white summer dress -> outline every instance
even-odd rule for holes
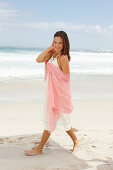
[[[63,129],[63,130],[67,131],[71,129],[71,113],[67,114],[68,113],[62,113],[61,111],[60,116],[60,117],[58,121],[57,122],[55,130]],[[48,123],[46,114],[45,110],[46,110],[47,103],[47,99],[48,85],[48,74],[47,77],[45,81],[45,90],[44,105],[44,129],[47,130],[48,130]],[[52,63],[55,64],[60,70],[60,68],[57,62],[57,57],[55,58],[53,58],[53,56],[49,59],[48,63]]]

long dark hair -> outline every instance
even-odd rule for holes
[[[61,51],[62,56],[63,54],[68,56],[68,58],[69,62],[71,58],[69,53],[70,49],[69,39],[68,38],[67,34],[63,31],[57,31],[54,35],[54,39],[57,35],[57,37],[60,36],[63,40],[63,49]]]

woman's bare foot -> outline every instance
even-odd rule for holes
[[[80,143],[77,139],[74,143],[73,149],[69,151],[71,151],[71,153],[74,153],[80,145]]]
[[[39,148],[35,148],[31,150],[28,150],[24,151],[27,156],[31,156],[35,155],[42,154],[42,150],[38,149]]]

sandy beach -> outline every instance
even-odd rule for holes
[[[83,169],[94,170],[113,170],[113,104],[113,100],[109,99],[99,99],[97,100],[93,98],[92,100],[79,100],[73,97],[75,95],[72,95],[72,101],[74,108],[72,115],[72,127],[74,130],[76,135],[80,141],[80,146],[75,153],[69,153],[69,150],[72,149],[73,145],[72,141],[66,132],[62,129],[56,129],[51,135],[45,146],[42,154],[34,156],[27,156],[24,154],[24,150],[30,149],[36,146],[40,141],[42,133],[44,129],[43,124],[43,112],[44,110],[43,105],[44,105],[43,101],[44,93],[43,88],[44,86],[43,81],[22,81],[18,82],[4,82],[0,83],[1,102],[0,103],[0,169],[3,170],[55,170],[59,169],[64,170],[79,170]],[[75,93],[75,86],[71,83],[71,91]],[[80,86],[76,83],[76,87],[78,86],[80,92]],[[88,91],[88,87],[86,90]]]
[[[81,143],[81,145],[74,154],[69,153],[69,150],[72,149],[72,143],[71,139],[67,136],[67,134],[60,131],[59,133],[57,132],[51,135],[44,148],[43,153],[43,154],[32,156],[28,156],[24,155],[24,150],[33,148],[40,142],[41,134],[42,133],[23,135],[13,136],[0,138],[0,165],[1,169],[5,170],[9,170],[9,169],[13,170],[17,169],[18,170],[50,170],[54,169],[55,170],[59,169],[64,170],[77,170],[81,169],[100,170],[106,169],[104,170],[112,170],[113,168],[113,160],[112,162],[113,155],[113,151],[112,153],[113,147],[113,130],[108,130],[104,131],[98,130],[80,130],[78,129],[76,133],[76,134],[79,139]]]

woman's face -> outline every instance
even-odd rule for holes
[[[63,48],[63,40],[60,36],[56,36],[55,38],[54,36],[54,46],[56,51],[61,51]]]

